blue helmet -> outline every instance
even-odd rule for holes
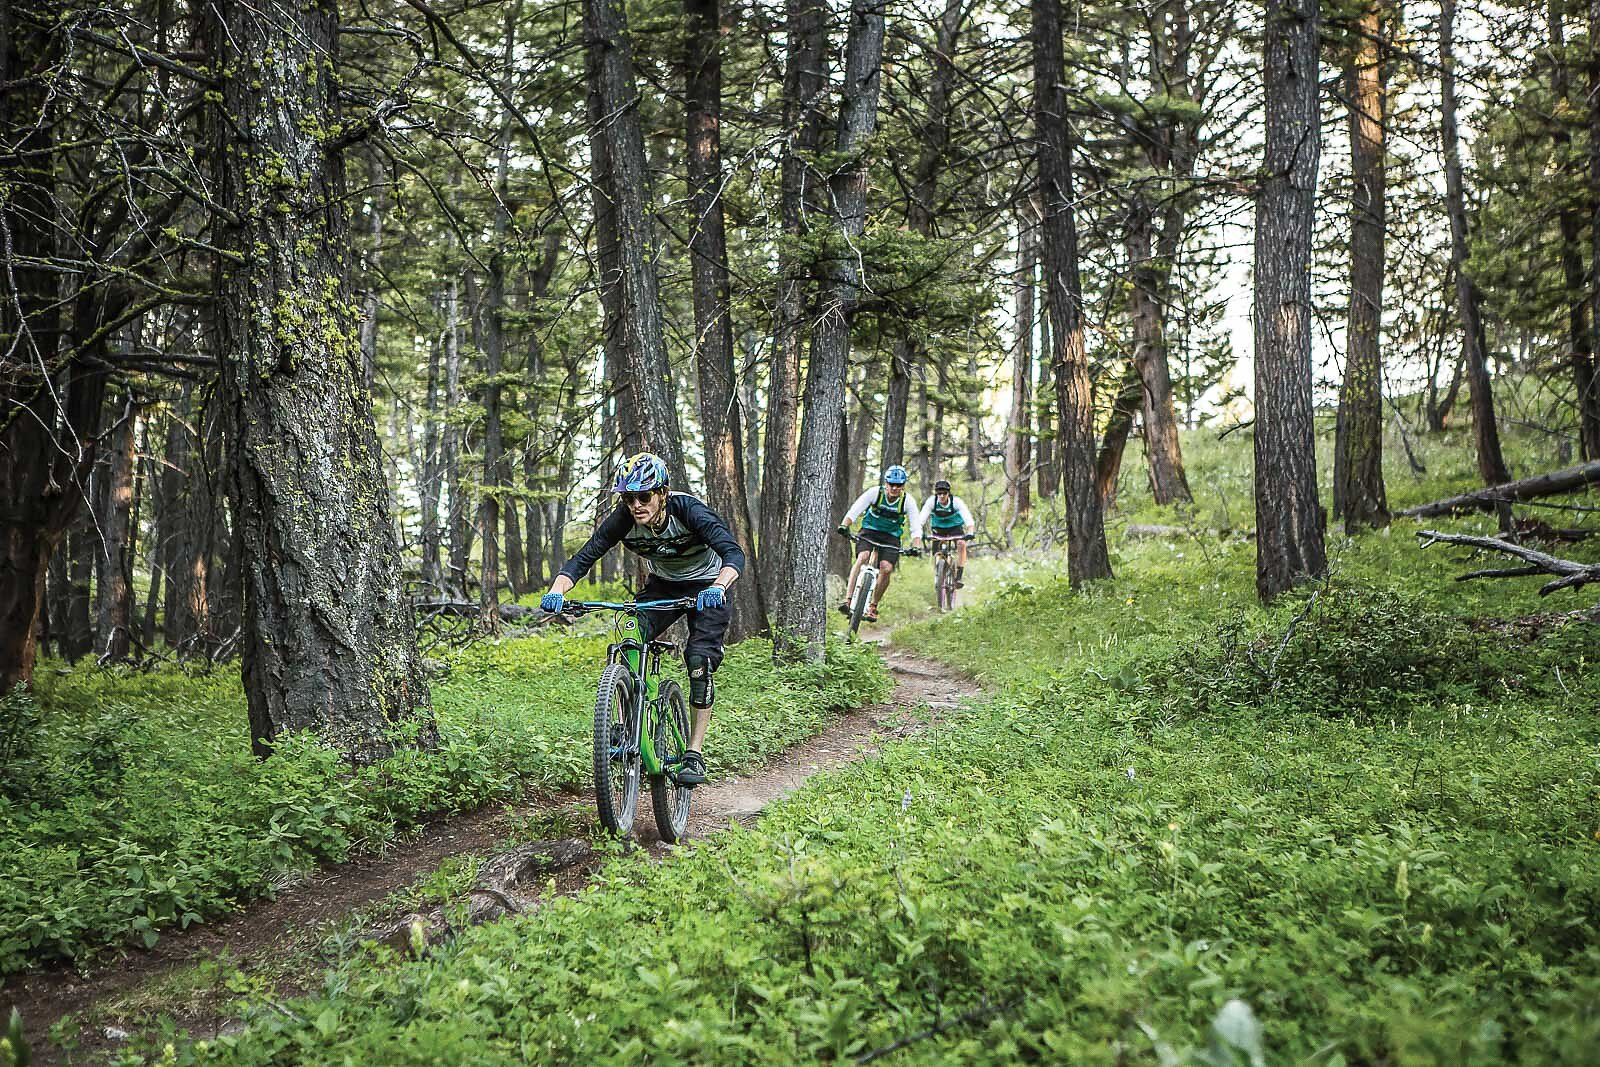
[[[896,464],[889,467],[884,474],[884,482],[888,485],[905,485],[909,478],[908,472],[904,466]]]
[[[669,482],[669,474],[666,462],[653,453],[641,452],[624,461],[619,468],[612,490],[615,494],[628,491],[643,492],[666,487]]]

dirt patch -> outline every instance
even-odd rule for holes
[[[515,836],[518,826],[539,818],[568,816],[579,823],[593,821],[590,798],[571,794],[510,807],[438,818],[427,822],[418,834],[383,851],[319,870],[275,896],[223,920],[166,933],[151,951],[130,951],[98,962],[85,972],[66,967],[10,976],[0,987],[0,1018],[15,1004],[26,1022],[36,1064],[86,1063],[117,1047],[141,1022],[140,992],[167,984],[176,987],[155,998],[163,1011],[196,1038],[221,1032],[228,1026],[226,1004],[233,997],[221,969],[188,985],[182,975],[214,960],[226,960],[232,969],[266,969],[296,956],[313,965],[321,940],[366,910],[414,884],[451,857],[494,854]],[[752,820],[769,804],[800,787],[812,775],[870,755],[884,741],[916,733],[979,692],[978,687],[946,666],[888,647],[884,657],[897,683],[888,702],[846,711],[819,734],[787,750],[751,774],[718,777],[696,790],[688,831],[690,844],[738,821]],[[539,896],[572,894],[585,886],[604,859],[597,853],[561,869]],[[636,837],[654,860],[673,850],[659,840],[644,803]],[[45,1039],[45,1033],[69,1014],[77,1020],[69,1051]],[[295,994],[302,979],[279,974],[276,989],[282,997]],[[882,643],[882,635],[867,634],[867,639]]]

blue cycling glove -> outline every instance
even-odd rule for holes
[[[712,608],[721,608],[724,604],[724,590],[720,587],[713,585],[699,592],[696,599],[696,609],[701,610]]]
[[[541,598],[540,605],[541,609],[549,613],[560,613],[564,607],[564,594],[551,592],[546,594]]]

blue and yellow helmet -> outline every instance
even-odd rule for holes
[[[669,475],[667,466],[663,459],[653,453],[641,452],[624,461],[620,466],[612,489],[613,493],[630,492],[643,492],[668,487]]]
[[[908,481],[909,475],[905,467],[897,464],[889,467],[884,474],[884,482],[888,485],[905,485]]]

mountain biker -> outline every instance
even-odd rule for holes
[[[689,636],[683,653],[690,683],[691,735],[674,779],[683,786],[703,784],[707,771],[701,750],[715,698],[713,675],[722,660],[725,637],[731,618],[724,595],[746,566],[746,559],[724,520],[699,499],[685,492],[669,492],[669,469],[659,456],[643,451],[622,463],[611,490],[622,500],[558,574],[539,603],[542,609],[553,614],[564,609],[564,596],[607,551],[619,544],[644,559],[649,573],[637,600],[695,598],[695,606],[687,611]],[[644,612],[642,625],[644,642],[670,627],[687,609],[674,608]]]
[[[934,495],[927,500],[919,515],[919,525],[927,529],[930,536],[960,537],[955,577],[955,588],[963,588],[962,578],[968,552],[967,543],[975,535],[976,525],[970,510],[961,498],[953,495],[949,480],[941,479],[934,484]]]
[[[848,536],[851,524],[859,518],[863,521],[856,545],[858,554],[850,575],[845,602],[839,605],[839,610],[848,615],[861,569],[869,560],[874,546],[878,551],[880,579],[873,591],[873,601],[863,616],[869,621],[877,622],[877,606],[889,585],[891,575],[899,558],[901,539],[909,519],[914,545],[921,547],[921,525],[915,501],[907,491],[908,473],[903,466],[896,464],[885,470],[881,486],[865,490],[852,505],[838,528],[839,534]]]

